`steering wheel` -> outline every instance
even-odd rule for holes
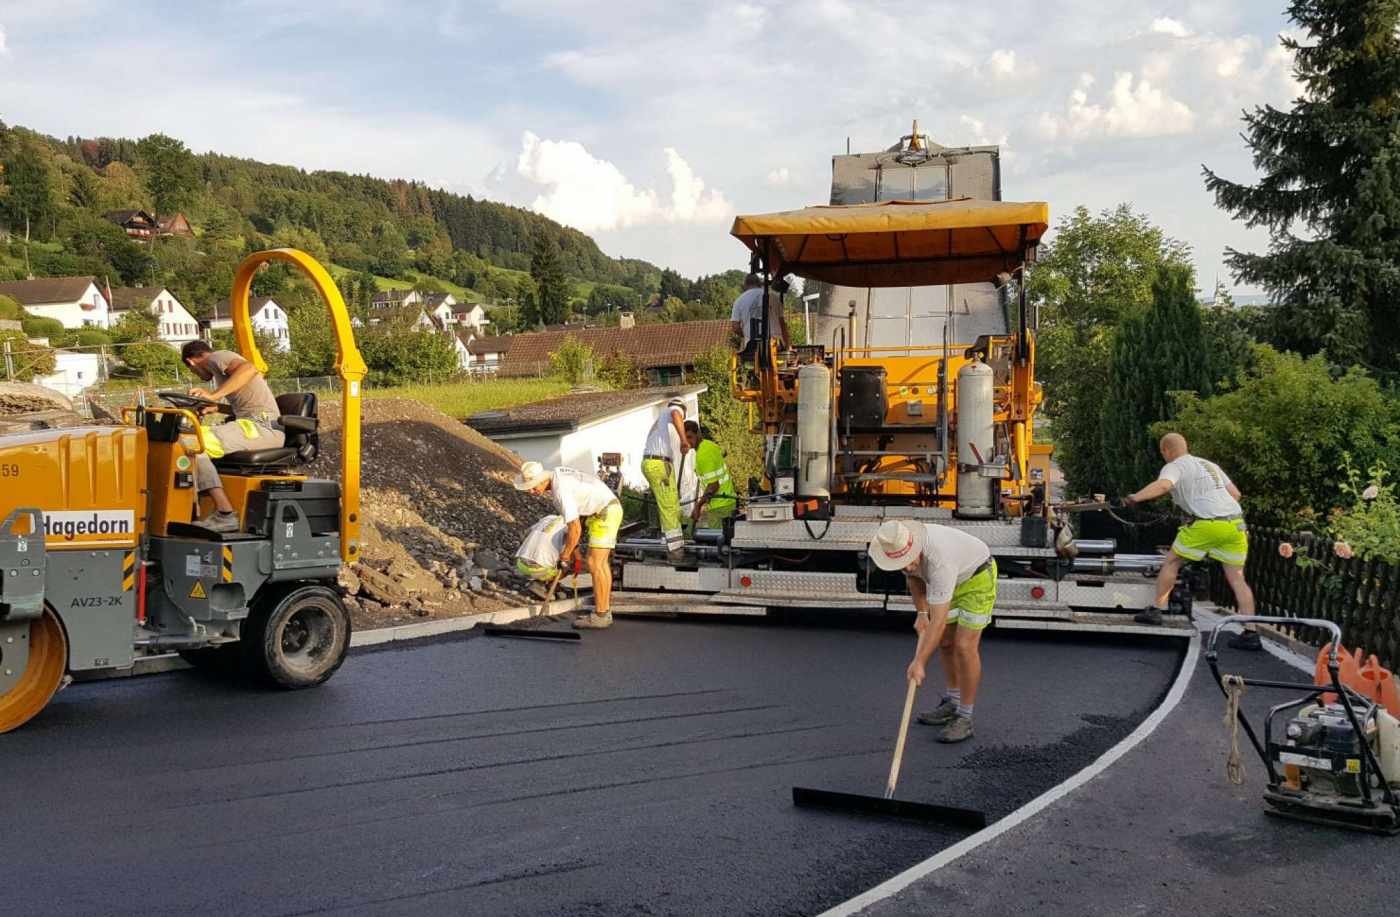
[[[189,409],[197,411],[211,406],[220,412],[227,413],[231,411],[231,407],[225,402],[215,402],[208,399],[196,397],[183,392],[175,391],[159,391],[155,393],[163,400],[175,407]]]

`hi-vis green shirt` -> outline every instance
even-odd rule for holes
[[[718,445],[710,440],[702,440],[695,451],[695,470],[701,494],[712,484],[718,483],[718,489],[708,504],[713,508],[721,509],[734,505],[736,492],[723,453]]]

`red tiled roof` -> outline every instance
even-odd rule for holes
[[[571,337],[593,348],[595,356],[600,360],[614,353],[624,353],[641,369],[668,366],[685,366],[693,364],[696,358],[718,346],[729,344],[731,336],[731,324],[727,319],[691,322],[642,325],[626,329],[612,327],[519,334],[512,336],[510,347],[501,360],[499,376],[532,376],[549,369],[549,355],[560,347],[567,337]]]
[[[504,353],[509,350],[516,336],[506,335],[494,335],[490,336],[478,336],[469,343],[469,351],[473,354]]]

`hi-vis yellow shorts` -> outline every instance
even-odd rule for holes
[[[968,630],[983,630],[991,623],[997,591],[997,568],[994,560],[989,562],[988,567],[957,586],[951,598],[946,620],[948,625],[956,625]]]
[[[1242,517],[1224,520],[1198,520],[1179,529],[1171,549],[1174,554],[1189,561],[1199,561],[1208,557],[1230,566],[1245,566],[1248,550],[1247,527]]]
[[[623,510],[620,502],[612,502],[603,511],[589,517],[587,524],[588,547],[612,550],[616,547],[617,536],[623,519]]]

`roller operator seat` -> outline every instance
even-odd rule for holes
[[[221,472],[244,475],[285,473],[289,469],[310,463],[317,457],[319,450],[317,399],[315,393],[290,393],[276,396],[276,400],[280,414],[280,423],[284,431],[285,445],[278,447],[230,452],[213,462]]]

